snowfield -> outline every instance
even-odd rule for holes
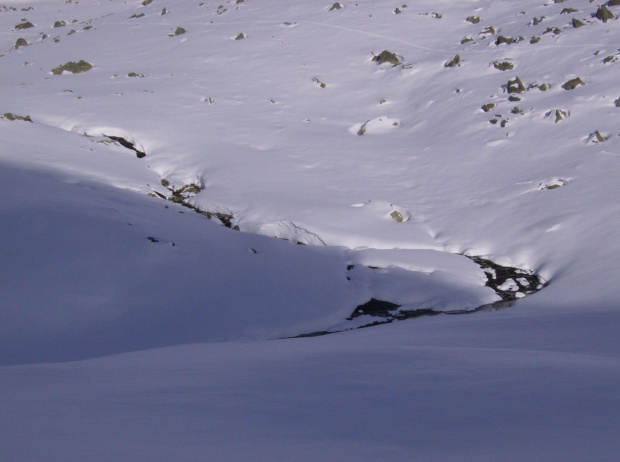
[[[227,2],[155,0],[0,0],[0,460],[98,461],[307,460],[615,460],[620,450],[620,123],[620,5],[616,0],[418,1],[401,4],[380,0],[343,1],[231,0]]]

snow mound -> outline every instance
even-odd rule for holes
[[[372,135],[389,133],[395,129],[400,125],[399,121],[390,117],[382,116],[377,118],[369,120],[364,123],[360,123],[352,126],[349,130],[350,133],[360,135]]]
[[[538,189],[540,190],[551,189],[555,189],[559,188],[568,184],[568,181],[569,180],[555,177],[553,178],[547,179],[543,181],[538,184]]]
[[[253,232],[262,235],[275,237],[275,238],[287,240],[298,244],[318,246],[326,246],[325,242],[317,235],[307,230],[296,225],[290,220],[279,221],[279,222],[264,224],[252,229],[245,228],[242,230]]]

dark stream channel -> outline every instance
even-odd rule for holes
[[[397,321],[443,314],[450,315],[465,315],[485,311],[492,311],[507,308],[514,305],[519,299],[537,292],[546,286],[542,279],[536,273],[518,268],[502,266],[492,261],[481,257],[464,255],[480,266],[484,271],[487,277],[486,286],[491,287],[501,299],[496,302],[479,306],[470,310],[448,310],[444,311],[427,308],[411,310],[401,309],[402,306],[388,301],[372,298],[367,302],[356,307],[347,320],[351,321],[361,316],[371,316],[374,320],[364,325],[355,327],[355,329],[370,327]],[[342,329],[333,331],[320,331],[301,334],[290,338],[315,337],[340,332],[351,329]],[[349,270],[354,267],[350,266]]]
[[[428,308],[421,308],[412,310],[402,309],[402,305],[385,300],[373,298],[355,308],[347,320],[351,321],[362,316],[368,316],[372,318],[371,322],[359,326],[337,330],[310,332],[287,338],[315,337],[354,329],[358,329],[410,319],[443,314],[450,315],[466,315],[486,311],[492,311],[511,307],[521,298],[536,293],[547,285],[540,276],[531,271],[513,267],[503,266],[483,257],[460,254],[474,262],[485,272],[487,279],[486,286],[491,288],[501,299],[497,301],[466,310],[439,310]],[[157,192],[152,194],[185,207],[210,219],[216,218],[225,226],[235,230],[239,230],[233,215],[217,212],[205,211],[189,203],[188,200],[203,189],[199,184],[190,184],[177,188],[171,186],[168,180],[162,179],[160,183],[170,191],[171,195],[167,197]],[[351,271],[356,265],[348,265],[347,271]],[[148,237],[152,241],[157,238]],[[367,267],[371,269],[379,269],[375,267]]]

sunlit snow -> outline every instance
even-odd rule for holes
[[[620,301],[620,49],[620,6],[615,1],[489,0],[390,2],[385,0],[333,1],[238,0],[0,0],[0,411],[0,461],[405,460],[613,460],[620,451]],[[400,310],[433,315],[402,321],[352,313],[370,300],[389,302]]]

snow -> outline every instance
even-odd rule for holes
[[[620,166],[618,18],[603,23],[593,16],[601,1],[419,1],[404,7],[382,0],[341,2],[343,9],[328,11],[332,2],[264,0],[218,2],[124,1],[4,0],[0,5],[0,229],[0,454],[1,460],[197,460],[298,459],[429,460],[479,459],[610,460],[617,454],[619,351]],[[548,286],[501,311],[435,316],[351,331],[373,319],[346,320],[357,306],[375,298],[403,305],[402,309],[471,310],[498,300],[483,270],[466,255],[537,272]],[[239,232],[167,199],[186,184],[201,189],[185,203],[206,212],[230,215]],[[86,73],[53,75],[50,69],[81,58],[94,66]],[[403,65],[379,64],[371,59],[386,49],[399,55]],[[508,94],[508,81],[520,77],[524,92]],[[147,156],[142,158],[109,137],[121,137]],[[346,332],[310,338],[283,338],[337,330]],[[561,85],[576,77],[585,83],[569,91]],[[493,64],[509,62],[514,67],[503,72]],[[27,39],[28,46],[14,49],[17,38]],[[34,28],[14,29],[27,19]],[[11,121],[7,113],[33,119]],[[496,44],[501,35],[518,41]],[[458,54],[459,66],[444,66]],[[511,279],[504,289],[520,290]],[[180,26],[187,33],[169,37]],[[574,29],[573,17],[586,24]]]
[[[507,279],[503,284],[498,287],[499,290],[508,291],[506,290],[513,291],[518,291],[519,287],[517,283],[512,279]]]
[[[365,122],[361,124],[356,124],[349,129],[349,133],[360,135],[387,134],[399,126],[399,122],[387,116],[382,116]]]
[[[616,431],[620,423],[616,405],[620,374],[615,341],[617,313],[591,313],[579,315],[513,314],[506,312],[458,317],[435,317],[310,339],[294,339],[276,342],[205,344],[159,349],[80,362],[4,367],[0,371],[4,391],[12,398],[4,401],[0,423],[3,436],[3,452],[8,460],[143,460],[163,461],[178,458],[194,462],[208,458],[231,460],[277,460],[408,459],[413,454],[421,460],[554,460],[613,459],[620,448]],[[601,338],[595,346],[591,336]]]

